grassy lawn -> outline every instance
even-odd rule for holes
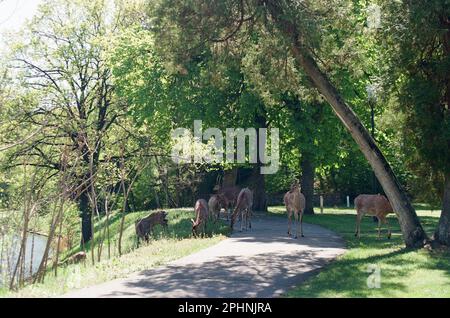
[[[123,240],[123,255],[119,256],[117,251],[120,223],[120,214],[113,215],[110,221],[111,256],[108,257],[107,241],[104,244],[101,262],[97,262],[97,248],[94,247],[96,263],[92,265],[90,252],[88,252],[88,260],[84,263],[65,266],[59,268],[57,278],[50,270],[43,284],[28,286],[16,292],[12,292],[5,289],[0,289],[0,297],[45,297],[61,295],[71,290],[90,286],[114,279],[126,277],[132,273],[164,264],[213,245],[226,238],[228,228],[225,223],[209,224],[208,235],[205,239],[195,239],[191,237],[191,224],[190,220],[194,215],[193,209],[178,209],[176,210],[167,210],[169,214],[169,227],[167,233],[163,233],[158,226],[151,242],[147,245],[141,245],[140,249],[135,248],[136,244],[134,222],[138,219],[146,216],[151,212],[140,212],[127,215]],[[97,244],[104,220],[96,223]],[[69,252],[77,252],[79,248]]]
[[[320,225],[339,233],[345,240],[349,250],[335,261],[329,265],[316,276],[310,279],[300,286],[287,293],[286,297],[434,297],[450,297],[450,251],[409,250],[404,248],[398,223],[394,215],[389,218],[393,231],[393,236],[391,240],[387,239],[385,230],[381,240],[377,239],[376,225],[369,216],[363,220],[361,230],[361,240],[355,239],[354,234],[356,214],[354,210],[333,208],[335,209],[325,209],[324,213],[305,217],[305,222]],[[429,235],[433,233],[439,218],[440,211],[429,211],[425,206],[417,206],[418,211],[422,224]],[[367,281],[370,274],[368,271],[369,267],[380,269],[380,288],[368,288]],[[273,214],[280,215],[284,214],[284,209],[276,207],[270,209]]]

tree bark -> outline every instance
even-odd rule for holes
[[[435,239],[440,243],[444,245],[450,246],[450,173],[447,173],[445,180],[444,194],[443,197],[442,210],[439,222],[438,227],[435,234]]]
[[[239,169],[236,167],[235,167],[230,170],[228,170],[224,171],[223,181],[222,183],[222,187],[232,187],[236,185],[237,183],[238,173]]]
[[[311,56],[307,47],[301,44],[299,31],[294,23],[290,20],[288,12],[282,7],[282,3],[266,0],[264,3],[273,19],[278,29],[283,33],[290,43],[290,48],[294,58],[299,65],[310,79],[312,83],[330,104],[336,114],[348,130],[370,164],[395,211],[399,221],[405,243],[407,247],[422,247],[427,236],[423,229],[415,211],[411,204],[409,199],[398,181],[389,164],[371,136],[358,117],[346,103],[326,75],[320,69],[316,62]]]
[[[257,149],[257,163],[254,165],[251,178],[252,182],[251,182],[253,194],[253,210],[255,211],[268,212],[267,197],[265,187],[265,175],[261,173],[261,169],[263,165],[261,158],[260,147],[258,146]],[[264,110],[263,115],[257,113],[255,117],[255,122],[258,126],[258,128],[268,128],[267,123],[266,116]],[[258,133],[256,138],[257,144],[260,145],[260,136]]]
[[[261,164],[256,164],[253,169],[251,178],[251,182],[253,194],[253,210],[256,211],[267,212],[267,197],[265,189],[265,175],[260,174]]]
[[[78,204],[81,215],[82,231],[82,243],[81,241],[82,246],[83,246],[92,239],[91,213],[90,207],[89,204],[89,199],[87,191],[89,190],[85,189],[81,194],[78,201]]]
[[[314,187],[315,169],[312,158],[311,159],[310,155],[305,153],[302,157],[301,164],[302,175],[301,182],[301,188],[306,200],[306,204],[304,213],[308,215],[314,215]]]

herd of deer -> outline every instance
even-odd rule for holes
[[[219,189],[217,194],[212,195],[208,203],[204,198],[197,201],[194,207],[196,218],[191,220],[192,224],[192,234],[195,238],[199,236],[204,237],[208,221],[216,222],[220,217],[221,212],[225,213],[227,221],[231,220],[230,226],[232,231],[236,222],[240,217],[241,223],[241,232],[252,228],[251,224],[253,201],[253,192],[248,188],[242,189],[236,186]],[[388,238],[391,238],[391,231],[386,216],[394,211],[385,196],[379,194],[377,195],[361,195],[356,198],[354,202],[357,213],[355,237],[360,237],[360,226],[363,215],[374,216],[378,218],[378,238],[381,234],[381,225],[386,224],[388,228]],[[295,227],[295,238],[304,237],[303,230],[303,219],[306,202],[305,197],[301,192],[300,185],[296,182],[284,196],[284,202],[288,216],[288,237],[292,236],[292,220],[294,217]],[[166,228],[168,224],[167,215],[166,211],[159,211],[143,219],[136,222],[135,226],[139,245],[139,238],[148,242],[154,226],[158,224]]]

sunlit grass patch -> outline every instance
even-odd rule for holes
[[[388,218],[394,233],[391,240],[387,240],[385,228],[381,240],[377,236],[377,224],[369,217],[364,218],[362,225],[361,240],[354,238],[356,213],[353,209],[341,208],[328,208],[320,215],[320,210],[316,209],[317,214],[313,216],[305,216],[305,222],[319,225],[339,233],[345,240],[349,250],[335,261],[331,263],[317,275],[308,280],[300,286],[287,293],[286,297],[450,297],[450,251],[436,251],[405,249],[399,225],[396,216],[392,215]],[[423,226],[429,235],[433,233],[439,220],[440,212],[429,210],[427,206],[416,206],[418,215],[421,220]],[[374,268],[380,271],[379,288],[369,288]],[[269,209],[273,214],[283,216],[284,210],[281,206]]]

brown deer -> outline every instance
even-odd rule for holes
[[[87,258],[87,254],[83,251],[81,251],[69,257],[64,261],[59,264],[62,265],[77,264],[79,263],[86,260]]]
[[[227,206],[227,202],[226,198],[222,195],[221,194],[212,195],[208,203],[209,213],[209,217],[213,219],[216,223],[219,218],[220,218],[220,214],[221,210],[226,208]]]
[[[217,194],[222,196],[224,198],[224,202],[225,206],[222,207],[226,210],[226,217],[228,222],[230,213],[235,206],[239,195],[242,189],[238,186],[221,187],[217,186],[216,185],[215,190],[219,190]]]
[[[357,212],[356,225],[356,230],[355,237],[360,238],[360,228],[362,217],[367,214],[367,215],[374,216],[378,218],[378,238],[382,237],[381,236],[381,225],[386,223],[388,230],[388,239],[392,238],[391,237],[391,231],[389,223],[386,218],[388,214],[393,213],[392,207],[387,198],[383,195],[367,195],[363,194],[358,196],[354,201],[355,207]]]
[[[199,232],[201,233],[201,237],[203,238],[206,232],[206,227],[208,219],[208,205],[206,201],[207,200],[201,199],[196,202],[195,206],[196,220],[191,219],[192,225],[192,233],[194,237],[198,237]]]
[[[304,237],[303,230],[303,217],[306,203],[305,196],[301,192],[299,184],[294,184],[291,188],[291,190],[285,194],[284,199],[284,204],[285,204],[288,216],[288,236],[292,236],[291,230],[292,218],[292,214],[294,214],[296,226],[296,234],[295,239],[299,238],[299,229],[301,237]]]
[[[251,221],[253,202],[253,193],[249,188],[244,188],[240,193],[238,197],[236,207],[232,215],[231,220],[231,231],[233,231],[234,225],[240,213],[241,215],[241,233],[243,229],[247,230],[252,228]]]
[[[167,218],[168,214],[164,211],[160,211],[153,213],[147,217],[142,219],[135,222],[135,227],[137,238],[137,243],[138,247],[141,239],[145,240],[148,244],[149,240],[149,235],[153,232],[153,228],[157,225],[161,225],[165,231],[168,226],[168,222]]]

